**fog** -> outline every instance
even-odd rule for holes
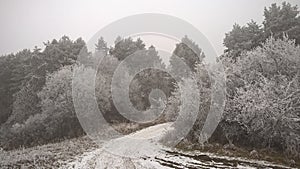
[[[281,3],[283,0],[214,0],[210,1],[202,0],[193,0],[189,1],[177,0],[156,0],[148,1],[132,0],[128,1],[116,0],[103,1],[97,0],[87,0],[83,1],[73,0],[51,0],[46,1],[32,0],[21,1],[15,0],[2,0],[0,3],[0,19],[1,23],[0,40],[0,55],[18,51],[25,48],[31,49],[35,46],[43,47],[42,42],[55,38],[59,38],[65,34],[73,39],[80,37],[87,41],[100,29],[104,26],[123,17],[143,13],[159,13],[172,15],[185,20],[197,27],[209,40],[219,55],[223,52],[224,48],[222,42],[226,32],[230,31],[234,22],[243,25],[252,19],[260,23],[263,21],[263,8],[273,3]],[[289,0],[290,3],[300,5],[300,0]]]

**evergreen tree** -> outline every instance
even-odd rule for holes
[[[263,23],[264,27],[265,33],[268,36],[272,35],[276,38],[282,38],[284,33],[287,34],[290,39],[296,39],[296,43],[299,44],[300,42],[300,19],[299,12],[297,6],[293,6],[289,3],[285,2],[283,2],[281,7],[276,5],[275,3],[270,6],[272,7],[266,8],[264,10],[264,16],[265,18]]]
[[[107,55],[108,51],[107,43],[104,41],[103,37],[100,37],[100,40],[99,38],[97,44],[95,44],[96,48],[96,51],[100,51],[104,52],[105,55]]]
[[[289,3],[283,2],[281,7],[274,3],[270,7],[264,9],[264,16],[263,27],[253,21],[249,22],[246,26],[242,26],[235,24],[230,32],[226,33],[223,43],[226,48],[225,52],[230,54],[226,54],[227,57],[232,57],[234,62],[238,58],[243,51],[248,51],[257,47],[261,45],[269,36],[273,36],[275,39],[279,38],[283,38],[286,33],[289,39],[296,39],[296,44],[300,44],[300,19],[299,12],[297,6],[293,6]]]
[[[136,52],[136,51],[143,50],[145,49],[145,45],[141,39],[137,39],[135,42],[132,38],[128,37],[130,38],[121,39],[120,37],[118,37],[115,42],[115,46],[114,47],[110,49],[109,53],[115,57],[119,60],[123,60],[128,56]]]
[[[196,70],[196,66],[197,64],[202,62],[205,56],[204,54],[197,44],[190,39],[186,36],[185,37],[184,36],[179,44],[176,44],[176,47],[174,51],[173,50],[173,55],[171,56],[170,61],[171,71],[175,74],[184,76],[190,73],[190,71],[195,72]],[[182,61],[189,67],[190,70],[187,69],[184,68],[180,62],[181,62]],[[180,60],[177,59],[181,59],[181,61],[180,61]]]
[[[253,20],[250,22],[246,24],[248,25],[241,27],[240,25],[236,24],[234,25],[232,30],[228,33],[225,34],[224,42],[223,42],[226,48],[225,52],[230,52],[232,53],[232,57],[235,59],[239,56],[242,51],[252,49],[260,45],[260,44],[264,39],[264,35],[263,30],[260,25],[259,25],[255,22]]]

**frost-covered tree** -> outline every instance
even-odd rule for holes
[[[73,137],[82,134],[83,132],[79,123],[74,109],[72,92],[73,73],[74,69],[78,69],[82,70],[80,76],[80,81],[75,81],[76,85],[82,85],[81,91],[73,91],[75,93],[85,93],[89,94],[86,88],[89,82],[87,78],[88,77],[92,76],[95,71],[91,68],[86,68],[82,66],[67,66],[52,74],[47,77],[46,83],[41,92],[38,94],[41,101],[42,114],[43,114],[46,120],[42,122],[46,129],[46,132],[51,136],[55,138],[68,137]],[[87,102],[82,104],[88,104]]]
[[[300,147],[299,142],[300,138],[299,131],[300,127],[299,123],[300,119],[299,113],[300,109],[300,103],[299,99],[300,95],[300,66],[300,47],[296,45],[294,40],[290,40],[286,37],[282,39],[275,39],[271,37],[261,47],[243,54],[237,62],[228,73],[228,80],[241,81],[243,85],[234,85],[238,87],[236,93],[228,100],[224,118],[233,121],[237,121],[246,126],[250,136],[249,141],[256,146],[258,141],[263,146],[268,146],[281,151],[284,151],[290,155],[299,156],[298,152]],[[292,142],[295,144],[290,144]]]

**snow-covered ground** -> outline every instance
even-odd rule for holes
[[[72,162],[67,165],[61,168],[100,168],[100,169],[105,168],[163,168],[158,161],[149,159],[149,158],[159,156],[157,155],[163,154],[164,147],[159,143],[160,138],[169,130],[172,129],[171,124],[173,123],[166,123],[150,127],[126,136],[114,139],[104,144],[101,148],[78,157],[78,159]]]
[[[171,122],[150,127],[147,128],[123,137],[117,138],[105,143],[102,147],[90,152],[85,153],[66,165],[65,165],[60,168],[89,168],[102,169],[107,168],[112,169],[116,168],[135,169],[143,168],[141,169],[166,168],[275,168],[288,168],[288,167],[272,164],[268,162],[251,160],[241,158],[237,158],[222,156],[218,156],[210,153],[192,152],[188,153],[179,151],[171,148],[168,148],[159,143],[160,138],[164,136],[167,131],[172,129]]]

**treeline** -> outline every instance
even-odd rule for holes
[[[30,115],[31,110],[37,110],[36,105],[32,106],[28,105],[29,110],[22,110],[13,106],[14,101],[20,99],[21,102],[21,97],[22,93],[28,93],[28,96],[30,96],[30,92],[35,93],[42,88],[45,82],[46,76],[47,73],[51,73],[57,70],[66,65],[70,65],[74,63],[82,47],[85,46],[85,42],[81,39],[76,40],[75,42],[71,41],[68,37],[64,36],[59,41],[55,40],[45,43],[45,48],[42,53],[40,48],[36,48],[32,51],[25,49],[15,54],[12,54],[0,57],[1,71],[1,86],[1,99],[0,104],[1,118],[0,122],[1,124],[8,120],[9,117],[13,114],[18,114],[17,111],[22,111],[25,117],[26,116]],[[24,99],[34,100],[34,98],[30,99],[24,95]],[[36,88],[29,88],[32,86],[36,86]]]
[[[226,74],[226,87],[227,85],[225,111],[218,128],[208,142],[228,143],[252,149],[261,148],[266,148],[284,153],[287,157],[299,158],[300,146],[300,49],[299,45],[300,41],[300,20],[298,8],[288,3],[283,3],[280,7],[275,4],[265,9],[263,27],[253,21],[244,26],[234,25],[233,29],[225,35],[224,44],[227,49],[218,59],[224,66]],[[113,75],[116,69],[127,56],[138,54],[144,56],[141,61],[162,68],[166,68],[159,55],[154,46],[147,47],[141,39],[134,40],[130,38],[117,38],[114,46],[108,46],[101,36],[95,46],[96,53],[100,52],[103,56],[102,61],[98,67],[94,67],[92,63],[97,60],[98,55],[87,51],[85,42],[80,38],[74,41],[65,36],[60,39],[45,43],[45,49],[24,50],[18,53],[0,57],[0,93],[1,97],[0,104],[1,127],[0,132],[0,146],[9,149],[21,146],[31,146],[69,137],[75,137],[85,134],[75,112],[72,96],[72,79],[74,70],[81,70],[80,78],[77,82],[79,92],[88,95],[93,94],[86,90],[90,86],[87,80],[97,72],[95,81],[96,85],[95,93],[99,108],[108,122],[113,124],[124,123],[132,123],[121,115],[117,110],[112,99],[111,87]],[[130,84],[130,100],[137,110],[148,110],[152,104],[149,98],[152,89],[161,89],[166,95],[166,107],[163,113],[154,123],[173,121],[177,118],[181,105],[191,98],[195,97],[195,92],[200,92],[201,102],[195,125],[184,141],[194,144],[198,144],[201,131],[211,105],[211,95],[214,81],[212,77],[216,71],[208,72],[208,65],[202,60],[205,56],[200,47],[188,37],[183,37],[181,42],[177,44],[170,59],[170,65],[167,69],[179,75],[186,72],[178,72],[176,56],[183,60],[190,68],[191,78],[183,79],[174,79],[168,74],[155,69],[147,69],[138,73]],[[79,54],[86,56],[86,63],[82,65],[76,61]],[[130,78],[134,75],[129,74],[131,64],[124,71],[124,77]],[[180,132],[185,124],[175,124],[176,131]],[[185,113],[190,114],[194,107],[188,107]],[[95,110],[87,110],[85,116]],[[82,104],[90,105],[89,101]],[[186,95],[181,96],[183,90]],[[122,81],[118,85],[123,86]],[[185,122],[190,123],[189,118]]]
[[[141,39],[134,40],[130,38],[125,38],[118,37],[114,46],[108,47],[103,38],[99,38],[98,42],[95,46],[95,52],[94,54],[87,51],[85,42],[80,38],[74,41],[65,36],[59,40],[55,40],[45,43],[45,49],[43,50],[36,48],[32,51],[28,50],[24,50],[16,54],[12,54],[1,57],[1,79],[5,79],[1,83],[1,122],[0,139],[1,147],[8,149],[16,148],[20,146],[32,146],[70,137],[75,137],[85,134],[78,120],[74,107],[72,93],[72,83],[74,70],[80,71],[80,80],[76,81],[79,91],[73,91],[74,93],[88,95],[94,94],[89,92],[89,77],[93,78],[96,73],[96,86],[95,90],[99,108],[107,121],[113,124],[126,123],[132,123],[121,115],[117,110],[113,102],[111,90],[112,77],[116,69],[125,58],[130,55],[138,55],[144,56],[140,62],[155,65],[159,68],[166,68],[154,46],[147,47]],[[167,73],[153,69],[147,69],[138,73],[130,84],[130,99],[136,109],[144,111],[150,108],[151,104],[148,97],[154,87],[163,90],[166,94],[168,98],[174,89],[173,84],[174,80]],[[94,65],[97,60],[97,57],[103,57],[101,62],[97,69]],[[84,64],[78,62],[77,58],[79,55],[85,58]],[[84,116],[88,117],[89,113],[95,110],[87,110]],[[130,78],[131,74],[124,74],[125,77]],[[91,104],[83,99],[82,99],[86,105]],[[162,117],[157,120],[157,122],[162,121]],[[123,72],[130,72],[129,68]],[[119,85],[123,85],[120,81]],[[102,56],[98,55],[101,52]]]
[[[244,147],[251,150],[256,149],[266,149],[270,152],[278,152],[287,157],[296,159],[300,159],[300,62],[300,33],[300,18],[298,8],[288,3],[283,2],[281,6],[274,4],[269,8],[265,8],[264,15],[263,27],[253,21],[244,26],[234,25],[232,30],[225,35],[224,44],[226,49],[223,55],[218,58],[218,61],[222,63],[225,69],[226,79],[226,101],[225,110],[222,119],[213,135],[208,141]],[[199,141],[201,125],[207,117],[202,115],[198,120],[199,125],[191,131],[186,141],[196,145]],[[212,88],[207,84],[205,89],[202,85],[199,89],[206,91]],[[200,112],[207,112],[207,106],[200,106]],[[203,77],[194,79],[197,81],[204,81]],[[180,102],[174,100],[174,104],[180,104]],[[196,74],[200,75],[204,74],[197,71]],[[191,85],[190,90],[196,90]],[[206,96],[209,96],[209,90]],[[178,129],[180,132],[180,124]]]
[[[264,12],[264,19],[262,24],[258,24],[258,23],[252,20],[244,26],[240,26],[239,24],[235,24],[230,32],[226,33],[224,40],[224,44],[226,48],[225,53],[230,53],[230,56],[235,59],[244,51],[248,51],[252,49],[262,45],[263,42],[271,36],[276,39],[282,39],[284,35],[288,36],[291,39],[295,40],[296,44],[300,44],[300,22],[299,11],[297,7],[292,5],[289,3],[283,2],[281,6],[276,4],[277,3],[272,4],[270,8],[265,7]]]
[[[42,103],[44,98],[40,93],[48,82],[49,78],[48,76],[64,67],[74,64],[81,49],[85,47],[85,42],[80,38],[74,41],[70,40],[66,35],[58,41],[54,39],[53,41],[44,43],[45,47],[43,51],[36,47],[33,51],[26,49],[20,52],[0,57],[0,69],[1,74],[0,89],[1,96],[0,105],[1,125],[0,144],[5,148],[11,148],[21,146],[23,145],[38,144],[39,140],[35,142],[35,137],[39,137],[43,131],[43,128],[32,130],[32,126],[26,126],[26,130],[23,126],[31,121],[34,123],[34,117],[38,115],[42,112],[44,107]],[[53,123],[47,120],[46,119],[43,123]],[[43,134],[48,137],[46,133]]]
[[[284,1],[281,6],[274,4],[264,10],[264,19],[262,29],[261,26],[252,21],[243,27],[235,25],[232,31],[227,34],[224,40],[224,45],[228,48],[220,59],[225,67],[227,76],[227,103],[225,109],[224,121],[230,124],[236,123],[244,127],[227,132],[227,137],[231,143],[252,148],[267,148],[279,152],[283,152],[286,157],[300,158],[300,94],[300,27],[300,19],[298,7]]]

